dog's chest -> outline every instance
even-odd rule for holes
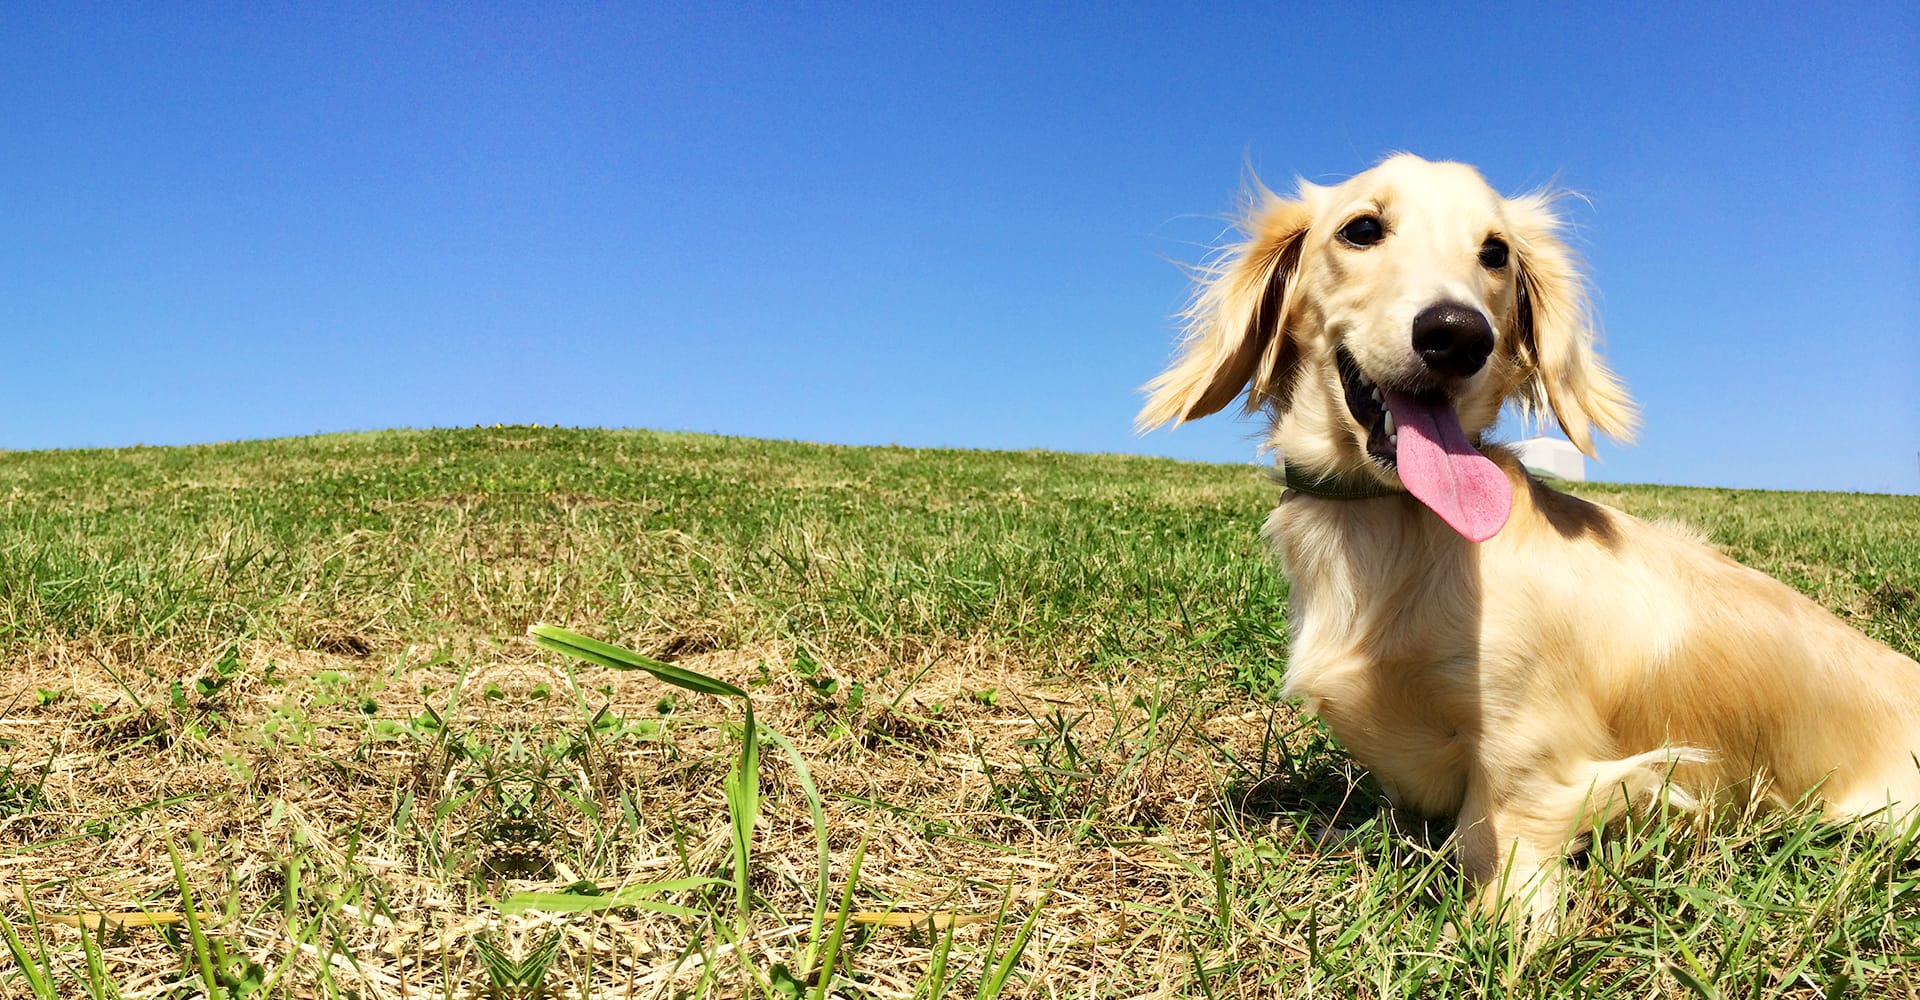
[[[1424,813],[1442,814],[1456,811],[1464,792],[1466,770],[1481,727],[1473,666],[1477,653],[1474,635],[1458,623],[1469,620],[1458,605],[1467,594],[1463,575],[1454,579],[1410,576],[1403,565],[1391,569],[1335,545],[1329,551],[1303,552],[1300,544],[1290,544],[1285,521],[1278,511],[1268,530],[1279,543],[1290,581],[1289,622],[1291,635],[1286,694],[1302,699],[1304,709],[1321,717],[1349,752],[1376,774],[1394,801]]]
[[[1394,802],[1427,814],[1448,814],[1456,811],[1463,796],[1467,769],[1479,736],[1478,710],[1469,688],[1459,681],[1456,664],[1373,660],[1352,650],[1321,652],[1310,646],[1296,649],[1287,671],[1287,694],[1301,698],[1304,709],[1322,718],[1350,755],[1373,771]]]

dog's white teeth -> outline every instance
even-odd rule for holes
[[[1388,437],[1390,446],[1397,447],[1397,434],[1393,433],[1389,433]]]
[[[1371,392],[1371,398],[1375,403],[1384,405],[1384,403],[1381,391],[1378,387],[1374,387]]]
[[[1396,431],[1396,426],[1393,414],[1389,411],[1384,414],[1384,429],[1390,439],[1394,438]]]

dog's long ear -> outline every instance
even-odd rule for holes
[[[1549,408],[1570,441],[1590,456],[1594,456],[1593,429],[1621,442],[1630,441],[1638,425],[1637,408],[1624,386],[1596,353],[1584,285],[1577,259],[1558,234],[1562,225],[1553,210],[1551,195],[1533,194],[1509,200],[1506,207],[1519,280],[1516,323],[1518,348],[1523,364],[1531,370],[1517,393],[1523,406],[1534,412]]]
[[[1267,402],[1284,411],[1298,354],[1284,330],[1287,322],[1289,280],[1298,265],[1302,243],[1313,215],[1306,202],[1285,199],[1261,188],[1243,227],[1248,239],[1226,249],[1218,261],[1199,270],[1195,298],[1184,313],[1185,335],[1169,368],[1144,387],[1148,397],[1135,422],[1137,430],[1197,419],[1221,410],[1247,387],[1246,411],[1254,412]]]

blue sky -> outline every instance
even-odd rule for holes
[[[1378,6],[585,5],[19,5],[0,11],[0,449],[184,443],[355,429],[506,422],[669,428],[836,442],[1138,452],[1221,461],[1252,460],[1258,425],[1223,417],[1139,438],[1130,429],[1138,389],[1166,360],[1191,263],[1217,238],[1248,166],[1273,185],[1346,177],[1395,149],[1472,162],[1510,193],[1554,181],[1585,194],[1572,216],[1595,281],[1610,357],[1645,407],[1638,445],[1604,448],[1597,478],[1682,484],[1920,492],[1920,17],[1911,5],[1804,5]]]

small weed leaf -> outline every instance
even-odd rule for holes
[[[476,950],[498,996],[518,1000],[546,995],[543,982],[562,942],[562,934],[557,929],[521,955],[501,946],[488,934],[477,935],[473,940]]]
[[[769,971],[769,986],[773,994],[788,1000],[798,1000],[804,994],[805,984],[784,964],[776,963]]]
[[[745,697],[745,691],[723,681],[638,654],[626,649],[550,625],[535,625],[529,631],[540,647],[613,669],[646,671],[664,682],[695,692],[724,696]]]

